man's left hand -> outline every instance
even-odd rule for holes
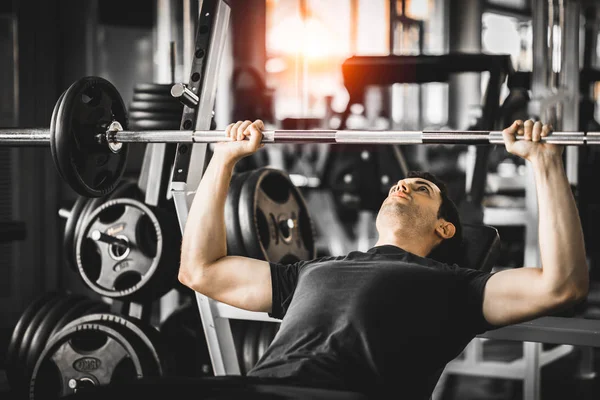
[[[524,159],[531,161],[541,156],[561,156],[564,149],[563,145],[544,143],[540,140],[549,135],[552,131],[552,126],[548,124],[543,124],[539,121],[528,120],[524,122],[520,120],[516,120],[511,126],[503,130],[503,134],[506,150],[510,153],[518,156]]]

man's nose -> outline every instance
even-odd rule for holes
[[[406,193],[410,192],[410,186],[405,182],[400,181],[398,184],[398,190]]]

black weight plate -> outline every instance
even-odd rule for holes
[[[133,129],[140,130],[179,130],[179,126],[181,122],[181,117],[168,120],[167,119],[161,120],[137,120],[131,124]]]
[[[66,295],[63,297],[59,298],[52,309],[49,310],[39,324],[31,340],[29,349],[26,355],[25,366],[25,376],[29,377],[39,356],[40,355],[57,323],[65,313],[79,302],[85,299],[85,297],[81,295]]]
[[[74,249],[74,242],[76,226],[80,222],[83,211],[89,199],[83,196],[79,196],[72,207],[69,216],[66,221],[64,229],[63,240],[63,247],[64,259],[66,263],[71,269],[75,270]]]
[[[6,375],[11,388],[15,389],[18,384],[19,371],[18,360],[20,350],[24,335],[32,320],[43,305],[44,305],[53,298],[58,296],[58,292],[51,292],[43,294],[36,299],[25,309],[14,328],[10,340],[6,356]]]
[[[87,314],[91,308],[99,304],[99,302],[93,300],[88,298],[81,299],[75,304],[59,318],[54,327],[50,333],[48,340],[50,339],[64,327],[68,323],[75,319]]]
[[[64,181],[68,183],[75,192],[86,197],[99,197],[112,191],[121,178],[126,168],[128,145],[124,144],[119,153],[113,153],[106,144],[99,144],[95,136],[104,132],[113,121],[118,121],[125,130],[128,126],[127,112],[120,94],[110,82],[100,77],[85,77],[72,84],[66,91],[57,111],[55,126],[51,131],[50,146]]]
[[[227,251],[228,255],[247,256],[239,223],[238,205],[241,188],[251,171],[245,171],[247,172],[238,173],[233,175],[231,180],[225,205],[224,213],[226,229],[226,233]]]
[[[158,101],[159,102],[170,101],[176,103],[180,102],[170,95],[170,90],[164,93],[142,93],[138,92],[134,93],[133,98],[133,102],[143,101],[154,102]]]
[[[63,242],[63,250],[67,264],[72,270],[76,271],[75,248],[75,244],[77,240],[80,228],[85,220],[94,209],[101,204],[113,198],[127,197],[128,198],[141,199],[141,191],[137,185],[137,181],[127,178],[120,181],[112,192],[102,197],[88,198],[81,196],[77,199],[71,211],[71,214],[67,220]]]
[[[163,255],[168,256],[168,252],[164,251],[165,245],[165,235],[158,216],[160,213],[158,209],[153,210],[140,201],[126,198],[111,199],[97,208],[89,215],[76,238],[76,259],[78,272],[87,286],[102,296],[122,299],[124,301],[144,301],[156,298],[159,288],[164,290],[164,276],[158,272]],[[105,242],[97,242],[91,239],[91,233],[94,229],[109,235],[114,234],[126,239],[130,245],[123,253]],[[175,272],[173,279],[177,279]]]
[[[132,337],[138,342],[137,346],[141,356],[146,357],[141,360],[145,363],[146,371],[153,374],[162,375],[162,370],[161,351],[163,351],[160,334],[155,328],[144,323],[132,317],[128,317],[109,313],[93,313],[81,317],[68,323],[62,330],[66,331],[79,326],[91,324],[93,325],[98,324],[110,326]],[[139,344],[143,344],[143,348],[140,348]],[[126,331],[130,331],[129,335]]]
[[[42,321],[47,314],[61,299],[61,295],[57,295],[57,296],[50,298],[46,303],[41,306],[26,329],[17,355],[17,361],[15,370],[18,371],[17,390],[20,390],[27,387],[26,361],[33,337],[35,333],[39,328]]]
[[[54,132],[56,128],[56,118],[58,114],[58,111],[64,97],[65,93],[64,91],[59,97],[53,109],[52,116],[51,114],[50,128],[50,132]],[[63,173],[60,169],[60,165],[57,158],[56,153],[55,151],[51,151],[51,152],[53,159],[54,164],[58,172],[61,177],[65,175]]]
[[[166,120],[170,121],[175,120],[181,120],[182,112],[178,111],[173,111],[172,113],[160,112],[161,113],[142,111],[130,111],[129,115],[130,121],[130,126],[134,122],[141,120]]]
[[[266,351],[273,339],[277,331],[278,323],[270,322],[263,322],[258,340],[257,351],[257,356],[259,360],[260,360]]]
[[[170,114],[174,112],[178,112],[182,113],[183,109],[183,105],[179,102],[167,101],[156,101],[152,102],[144,101],[135,101],[130,104],[129,110],[138,112],[138,111],[158,113],[166,113]]]
[[[29,385],[29,399],[34,400],[56,399],[74,393],[69,384],[72,380],[80,390],[84,388],[86,383],[101,386],[134,380],[144,376],[154,376],[151,366],[144,365],[144,355],[145,349],[136,347],[138,341],[133,333],[122,325],[102,322],[96,323],[78,323],[79,319],[69,324],[53,337],[40,356],[35,366]]]
[[[164,340],[171,356],[169,361],[173,364],[169,367],[174,376],[185,376],[190,377],[209,376],[213,376],[212,366],[203,328],[198,309],[195,303],[195,299],[191,299],[171,313],[160,325],[160,333]]]
[[[134,85],[134,93],[142,93],[157,94],[170,93],[171,88],[174,84],[169,84],[147,83],[138,83]]]
[[[248,257],[285,264],[315,258],[314,231],[306,203],[301,193],[291,181],[287,173],[277,169],[268,167],[263,167],[253,171],[244,182],[241,189],[239,200],[239,223],[245,248]]]
[[[258,360],[257,346],[261,327],[261,321],[249,321],[246,327],[246,331],[244,335],[243,346],[243,362],[245,374],[247,374],[254,366]]]

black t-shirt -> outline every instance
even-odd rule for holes
[[[271,316],[282,320],[279,330],[272,343],[252,370],[248,372],[247,376],[287,378],[304,385],[356,391],[379,397],[383,394],[394,393],[400,398],[419,399],[429,398],[445,365],[457,356],[476,335],[494,328],[484,318],[482,308],[484,286],[491,275],[480,271],[447,265],[409,253],[395,246],[387,245],[374,247],[366,252],[351,252],[347,256],[329,257],[287,265],[271,263],[273,302]]]

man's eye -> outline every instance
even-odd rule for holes
[[[426,191],[427,193],[427,188],[424,186],[420,186],[422,187],[417,188],[422,191]]]

